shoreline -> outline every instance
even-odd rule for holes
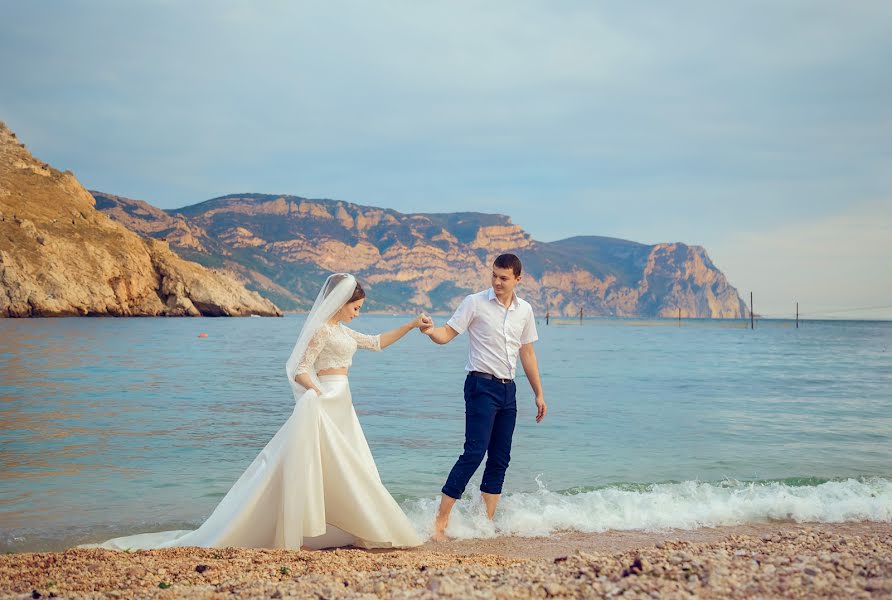
[[[17,316],[0,315],[0,319],[19,320],[28,320],[82,318],[140,319],[149,318],[243,318],[251,317],[274,318],[305,315],[310,311],[281,310],[281,314],[257,314],[251,313],[223,315],[184,315],[134,314],[123,315],[107,313],[87,314],[48,314]],[[644,316],[591,315],[584,317],[583,321],[611,320],[633,324],[637,322],[646,323],[663,323],[674,324],[680,321],[676,317]],[[805,317],[798,319],[799,324],[836,322],[871,323],[892,323],[892,317],[868,317],[862,318],[840,317]],[[740,323],[742,328],[749,328],[750,319],[742,317],[683,317],[680,322],[685,323]],[[411,317],[418,313],[407,311],[368,310],[363,315],[391,317]],[[572,315],[559,315],[550,317],[556,325],[577,324],[580,318]],[[760,317],[756,315],[756,322],[773,323],[796,323],[795,317]],[[421,308],[419,311],[434,317],[449,318],[453,313],[446,311],[430,311]],[[545,321],[545,314],[537,315],[537,320]]]
[[[313,552],[280,550],[184,548],[129,552],[89,549],[0,555],[0,597],[49,597],[53,594],[68,597],[150,597],[161,593],[169,597],[282,597],[290,595],[335,598],[467,596],[510,598],[599,596],[624,593],[633,597],[671,596],[800,597],[867,597],[892,596],[892,522],[863,521],[842,523],[771,522],[690,530],[579,532],[568,531],[541,538],[509,537],[431,542],[409,550],[375,550],[341,549]]]
[[[872,521],[845,522],[841,523],[775,521],[688,529],[673,528],[657,531],[633,530],[611,530],[593,533],[570,531],[558,532],[548,537],[526,537],[514,536],[468,539],[455,539],[439,543],[427,542],[419,548],[426,551],[463,556],[482,554],[536,560],[549,560],[579,551],[596,553],[615,554],[655,546],[660,543],[678,541],[703,544],[714,543],[730,535],[757,537],[783,530],[789,532],[806,531],[822,532],[840,535],[859,535],[879,531],[886,531],[887,535],[892,536],[892,523]]]

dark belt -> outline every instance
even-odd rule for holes
[[[493,380],[505,384],[511,383],[514,381],[511,379],[504,379],[496,377],[492,374],[483,372],[475,371],[469,371],[468,375],[478,377],[489,380]]]

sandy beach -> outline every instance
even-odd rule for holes
[[[771,523],[693,530],[672,530],[660,532],[614,531],[599,533],[566,532],[547,538],[509,537],[451,541],[403,551],[370,551],[347,549],[316,552],[274,550],[185,548],[129,552],[83,549],[60,552],[8,554],[0,557],[0,595],[13,598],[188,597],[430,598],[446,596],[460,598],[631,597],[813,597],[868,598],[892,597],[892,523],[859,522],[836,524]]]

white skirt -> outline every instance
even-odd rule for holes
[[[102,543],[81,546],[124,550],[190,546],[299,549],[302,545],[316,549],[352,545],[367,548],[409,547],[420,545],[422,540],[399,506],[383,485],[354,409],[347,375],[320,376],[324,395],[306,392],[298,398],[293,413],[240,477],[199,529],[147,533],[115,538]]]

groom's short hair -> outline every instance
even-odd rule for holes
[[[508,253],[509,254],[502,254],[496,258],[493,264],[495,267],[504,269],[511,268],[515,277],[519,277],[522,272],[522,264],[520,260],[516,255]]]

